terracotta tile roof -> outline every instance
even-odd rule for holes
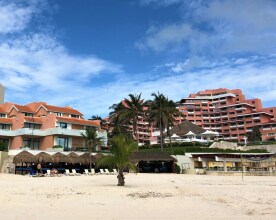
[[[96,121],[93,121],[81,119],[74,118],[64,117],[56,117],[58,121],[64,122],[68,122],[74,124],[84,125],[93,126],[99,127],[100,125],[100,123]]]
[[[37,117],[25,117],[25,122],[35,123],[38,124],[42,124],[42,122],[41,118]]]
[[[34,113],[30,107],[26,106],[25,106],[14,104],[15,107],[21,112]]]
[[[81,115],[83,114],[78,111],[70,107],[61,107],[49,105],[45,105],[44,107],[48,110],[50,111],[64,113],[78,115],[83,116]]]
[[[10,118],[0,118],[0,123],[3,124],[12,124],[12,119]]]
[[[0,113],[7,113],[7,112],[4,108],[0,106]]]

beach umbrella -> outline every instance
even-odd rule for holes
[[[18,163],[24,163],[22,162],[30,163],[35,162],[35,158],[34,155],[27,151],[23,151],[18,154],[14,156],[13,161],[15,164]]]
[[[81,159],[84,161],[81,163],[88,165],[90,165],[90,156],[91,158],[91,163],[96,163],[96,159],[97,160],[95,156],[91,155],[91,153],[87,153],[89,152],[85,153],[80,156],[79,155],[79,159]]]
[[[53,162],[53,160],[52,156],[44,152],[40,152],[40,153],[34,156],[36,161],[37,162],[42,163],[42,162],[46,163],[49,162]]]
[[[54,162],[59,163],[69,163],[69,159],[68,156],[65,155],[59,152],[58,152],[56,153],[52,156],[52,157],[54,161]]]

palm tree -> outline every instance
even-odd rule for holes
[[[175,102],[167,98],[167,104],[169,108],[168,120],[167,127],[167,135],[169,138],[169,142],[171,150],[171,154],[173,153],[172,148],[171,137],[170,128],[179,122],[177,120],[176,118],[179,117],[184,117],[184,114],[181,112],[176,108],[177,106]]]
[[[130,155],[137,149],[138,144],[132,140],[125,137],[121,135],[119,135],[111,139],[110,155],[104,156],[103,156],[97,161],[97,165],[98,167],[102,166],[117,167],[118,171],[118,186],[124,186],[125,182],[124,180],[125,178],[123,172],[124,169],[128,169],[136,171],[136,167],[134,163],[132,163],[129,159]]]
[[[157,94],[153,92],[152,96],[154,96],[154,100],[149,102],[148,116],[148,120],[154,127],[158,127],[160,132],[160,140],[161,150],[163,153],[163,133],[165,128],[169,129],[169,126],[176,122],[175,117],[182,115],[182,113],[177,110],[176,107],[175,103],[171,100],[170,100],[163,95],[158,92]]]
[[[132,123],[132,128],[133,134],[136,139],[137,143],[139,141],[138,132],[137,133],[138,127],[138,117],[144,113],[144,102],[141,98],[141,93],[138,95],[129,94],[129,98],[125,98],[122,103],[116,104],[115,104],[109,108],[114,110],[111,114],[111,119],[114,124],[121,125],[128,125],[131,121]]]
[[[97,129],[93,127],[86,127],[85,134],[83,133],[81,133],[82,136],[85,141],[85,146],[87,147],[90,154],[90,170],[92,167],[91,158],[91,154],[94,149],[95,151],[96,146],[100,145],[101,143],[101,139],[103,138],[98,137],[97,133]]]

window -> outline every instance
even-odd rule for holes
[[[33,113],[26,113],[25,111],[24,115],[26,116],[33,117]]]
[[[79,118],[79,115],[75,115],[71,114],[71,117],[75,118]]]
[[[64,129],[67,129],[67,123],[60,122],[60,127]]]
[[[54,112],[55,115],[56,113],[56,116],[62,116],[62,113],[58,112]]]
[[[0,124],[0,129],[3,130],[10,130],[10,125],[6,124]]]
[[[57,145],[63,146],[62,147],[66,150],[70,149],[69,148],[69,138],[59,137],[57,139]]]
[[[0,118],[5,118],[6,116],[6,114],[0,114]]]
[[[23,138],[23,144],[24,148],[25,146],[30,148],[34,150],[40,149],[39,148],[39,139],[37,138]]]
[[[6,147],[6,150],[8,148],[9,144],[9,139],[1,139],[0,137],[0,143],[4,144],[2,145]]]
[[[24,123],[24,128],[36,129],[40,129],[40,125],[39,124],[29,123]]]

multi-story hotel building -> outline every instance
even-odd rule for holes
[[[183,98],[178,104],[179,111],[183,112],[187,120],[201,127],[206,130],[217,131],[221,135],[221,139],[228,140],[235,140],[242,141],[244,138],[246,133],[251,132],[253,127],[256,126],[259,128],[262,135],[262,140],[265,140],[269,138],[276,138],[276,107],[264,108],[262,106],[261,100],[256,98],[248,100],[246,99],[241,90],[237,89],[231,90],[222,88],[218,89],[201,91],[195,94],[190,94],[188,98]]]
[[[60,145],[66,150],[74,150],[80,147],[84,147],[84,141],[82,135],[84,133],[87,126],[97,128],[98,137],[102,137],[102,145],[107,146],[107,133],[100,130],[100,123],[97,121],[92,121],[83,119],[83,115],[78,111],[70,107],[61,107],[49,105],[44,102],[34,102],[24,105],[19,105],[11,103],[6,103],[0,104],[0,141],[8,146],[9,149],[18,149],[22,147],[29,147],[30,149],[45,150],[51,148],[55,145]]]

